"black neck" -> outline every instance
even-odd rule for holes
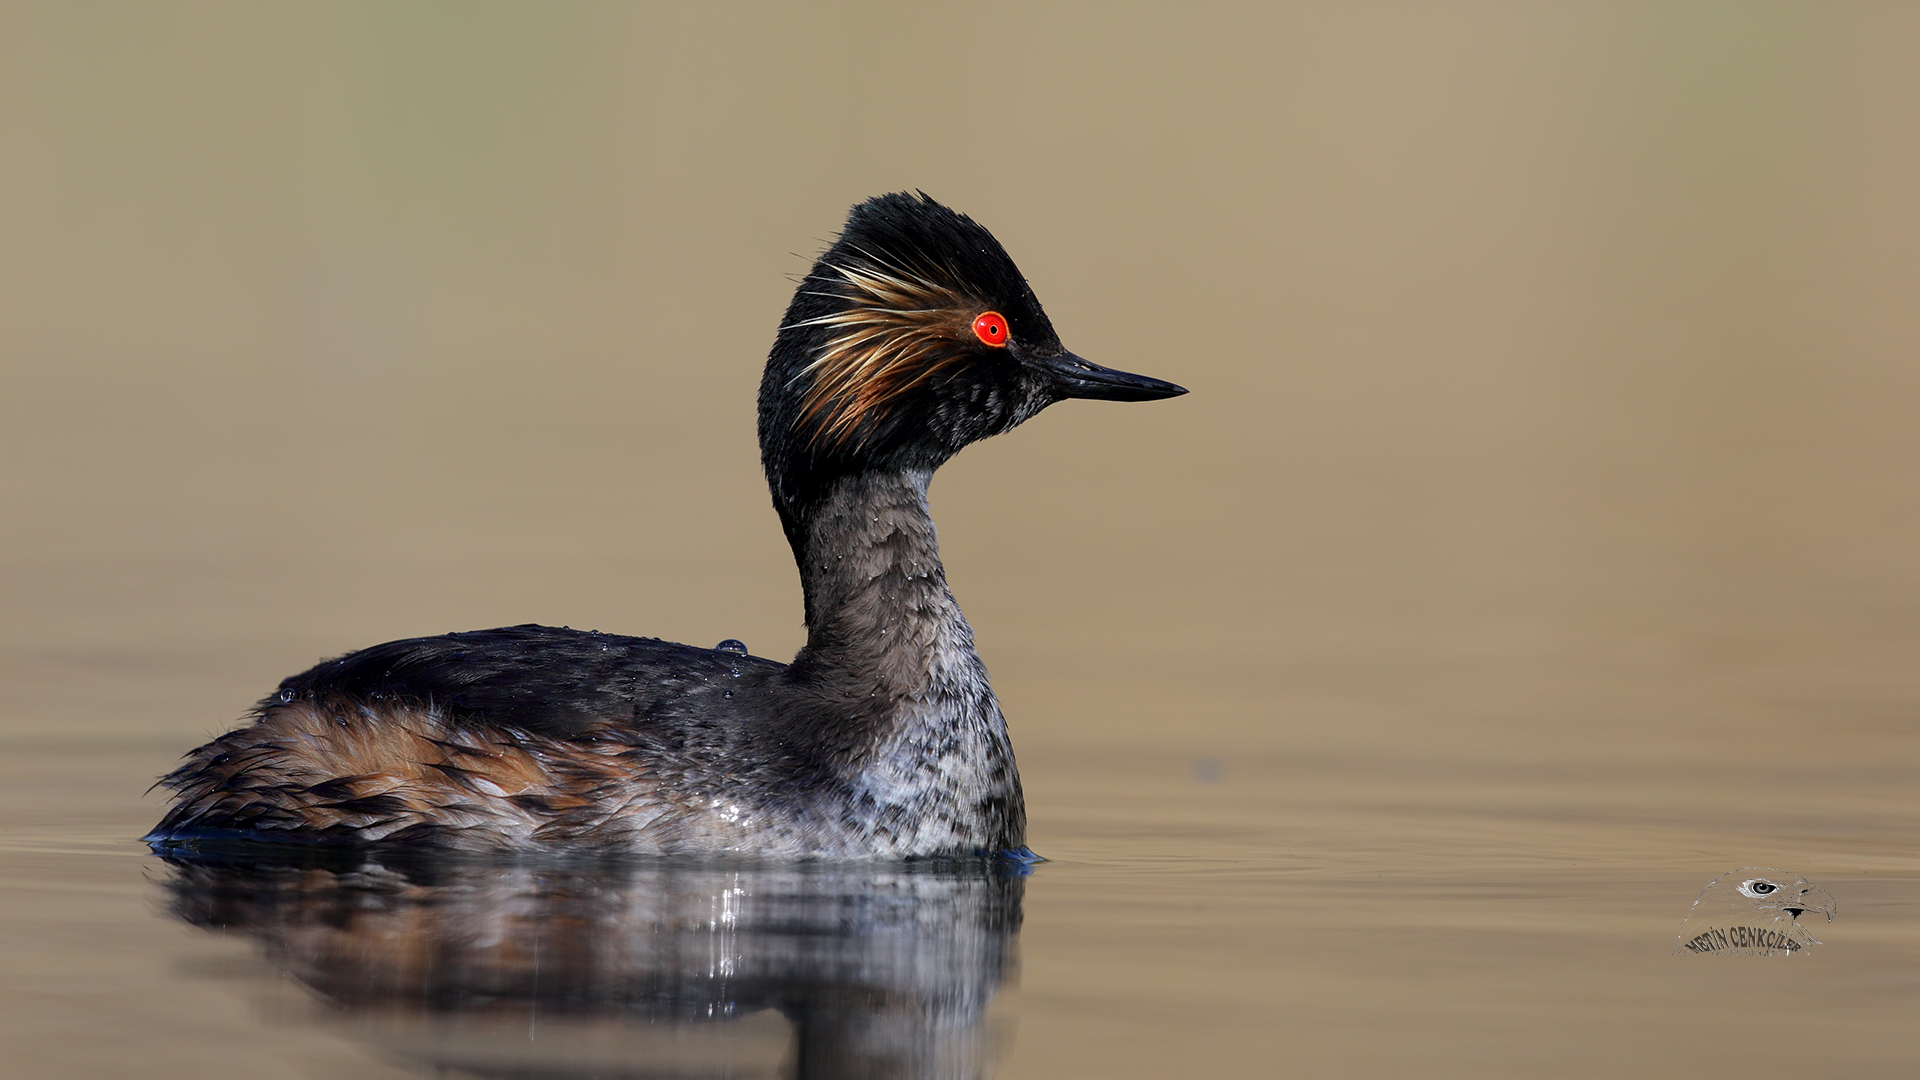
[[[880,471],[845,475],[834,480],[789,531],[803,583],[808,640],[794,666],[810,675],[854,680],[861,685],[842,687],[893,701],[923,694],[939,662],[953,660],[957,651],[972,659],[971,632],[947,586],[925,494],[930,472]]]
[[[1011,849],[1024,843],[1024,809],[1018,774],[1001,714],[967,622],[946,583],[925,495],[931,470],[850,473],[835,480],[790,530],[805,587],[808,642],[786,671],[814,703],[822,723],[811,731],[817,745],[841,769],[858,796],[848,817],[869,830],[909,837],[914,849],[962,851]]]

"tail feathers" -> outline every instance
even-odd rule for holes
[[[505,848],[615,840],[620,829],[608,820],[652,787],[636,779],[618,744],[560,743],[503,728],[467,729],[450,723],[430,707],[393,703],[301,701],[267,708],[255,722],[198,748],[159,784],[175,792],[175,804],[147,839],[157,841],[222,835],[360,845],[387,842],[413,842],[460,848]],[[624,796],[610,803],[610,790]]]

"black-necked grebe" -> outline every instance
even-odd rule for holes
[[[536,849],[806,857],[964,856],[1023,849],[1024,798],[1002,715],[962,613],[947,586],[925,497],[932,472],[968,443],[1007,431],[1059,399],[1152,400],[1186,392],[1167,382],[1098,367],[1066,351],[1017,267],[986,228],[922,195],[890,194],[854,207],[843,232],[804,277],[781,325],[760,386],[759,431],[765,475],[804,583],[807,642],[789,666],[751,656],[732,640],[713,648],[531,625],[391,642],[337,658],[284,681],[246,725],[195,750],[163,781],[177,801],[148,840],[238,837],[352,844],[399,843],[468,849]]]

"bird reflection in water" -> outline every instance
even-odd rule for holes
[[[165,851],[170,911],[195,927],[250,934],[266,959],[306,988],[382,1055],[431,1073],[499,1077],[975,1077],[990,1073],[994,1039],[985,1012],[999,985],[1012,974],[1024,883],[1019,868],[993,864],[739,865],[648,863],[503,864],[382,854],[283,852],[264,857],[256,850],[224,853]]]

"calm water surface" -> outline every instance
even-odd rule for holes
[[[883,7],[9,5],[0,11],[0,1023],[8,1075],[57,1077],[1282,1076],[1912,1077],[1920,1065],[1920,332],[1920,22],[1911,6],[1379,4]],[[533,621],[791,654],[801,641],[798,589],[757,469],[751,401],[791,280],[858,197],[915,186],[975,215],[1005,241],[1077,353],[1193,388],[1152,406],[1069,403],[957,458],[932,489],[947,565],[1010,719],[1041,863],[1026,877],[967,868],[163,859],[136,841],[162,812],[148,784],[292,671],[382,639]],[[1670,955],[1682,918],[1708,880],[1744,865],[1794,870],[1838,900],[1811,953],[1780,960]]]
[[[111,1075],[137,1059],[150,1074],[579,1076],[1368,1075],[1608,1075],[1627,1069],[1669,1076],[1746,1061],[1763,1074],[1906,1075],[1916,1050],[1911,1015],[1920,994],[1920,890],[1903,841],[1840,840],[1899,820],[1902,808],[1867,804],[1778,817],[1760,836],[1737,806],[1762,789],[1793,803],[1819,802],[1803,779],[1757,772],[1738,782],[1675,781],[1687,797],[1636,799],[1614,781],[1562,772],[1516,794],[1513,776],[1381,775],[1363,764],[1236,759],[1196,781],[1191,762],[1150,754],[1035,759],[1037,841],[1054,859],[1026,877],[966,869],[595,864],[493,865],[421,860],[159,859],[127,839],[152,816],[130,792],[159,755],[32,750],[10,757],[7,791],[14,825],[0,839],[6,881],[9,1047],[37,1075]],[[1790,863],[1839,899],[1839,919],[1810,927],[1825,944],[1792,960],[1671,957],[1675,930],[1707,875],[1754,856]]]

